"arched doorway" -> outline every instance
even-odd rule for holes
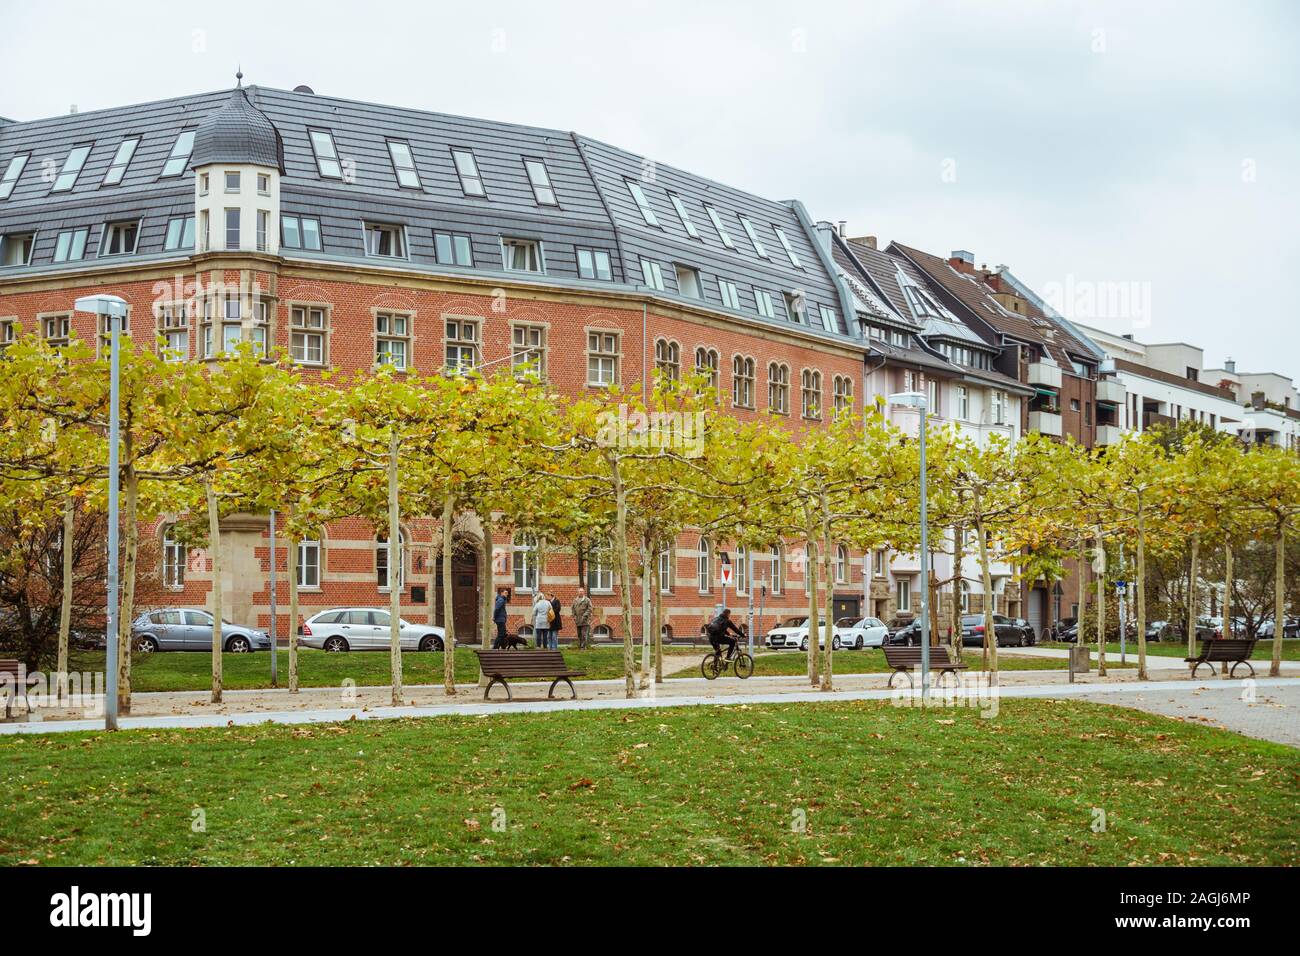
[[[457,641],[461,644],[478,644],[479,638],[481,595],[480,590],[482,534],[481,527],[476,516],[467,512],[456,516],[453,532],[453,547],[451,559],[452,591],[452,609]],[[431,622],[439,625],[443,622],[444,592],[443,558],[439,539],[433,543],[438,552],[432,569],[426,561],[422,576],[427,582],[432,571]],[[442,530],[436,527],[433,534],[440,535]]]

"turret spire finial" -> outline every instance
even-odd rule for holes
[[[242,82],[243,76],[242,69],[242,65],[237,65],[237,74],[236,72],[237,86],[238,88],[242,88]]]

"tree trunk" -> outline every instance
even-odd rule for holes
[[[956,653],[960,655],[962,647],[961,603],[960,602],[962,585],[964,581],[964,528],[959,524],[953,527],[953,551],[952,600],[949,611],[950,643]],[[983,667],[987,669],[987,654],[985,650]]]
[[[1280,519],[1277,524],[1275,540],[1274,620],[1274,636],[1269,677],[1280,677],[1280,668],[1282,645],[1285,628],[1285,549],[1286,527],[1285,519]]]
[[[56,669],[56,698],[62,700],[67,694],[67,680],[70,628],[74,581],[73,543],[75,512],[75,498],[69,493],[64,507],[62,531],[62,565],[61,598]]]
[[[212,656],[211,673],[211,703],[222,703],[223,695],[222,651],[223,647],[223,593],[221,575],[221,550],[219,512],[217,496],[212,481],[207,481],[205,485],[209,523],[209,551],[212,567],[212,607],[213,623],[211,647]]]
[[[1193,534],[1190,541],[1189,581],[1187,601],[1187,657],[1194,657],[1196,653],[1197,593],[1199,545],[1199,535]]]
[[[118,708],[121,715],[129,715],[131,702],[131,630],[134,614],[134,595],[139,538],[137,515],[138,507],[138,479],[134,465],[127,465],[124,470],[122,519],[124,531],[124,543],[118,625],[119,665]],[[129,457],[132,442],[128,433],[122,441]]]
[[[649,686],[651,666],[652,623],[650,612],[650,567],[652,548],[651,539],[644,535],[640,543],[642,563],[640,577],[642,621],[642,650],[638,683],[639,689],[644,690]]]
[[[817,575],[816,570],[817,566],[816,549],[812,539],[812,530],[810,525],[806,532],[806,548],[807,552],[806,571],[808,586],[809,616],[807,625],[808,637],[807,665],[809,682],[815,687],[819,685],[819,675],[818,644],[816,628],[818,620]]]
[[[663,681],[663,664],[662,637],[663,627],[662,586],[658,556],[659,552],[662,548],[656,546],[652,577],[653,628],[654,642],[655,672],[655,683],[660,685]]]
[[[300,627],[299,616],[298,566],[299,546],[299,539],[292,533],[289,537],[287,555],[287,572],[289,588],[288,657],[288,688],[290,693],[297,693],[299,689],[298,664],[299,632]]]
[[[495,594],[496,590],[493,570],[493,535],[490,508],[480,519],[483,537],[481,560],[481,600],[480,613],[482,621],[480,642],[483,649],[491,649],[495,627],[492,618],[495,606]]]
[[[616,512],[615,546],[618,558],[620,600],[623,618],[623,633],[625,680],[625,695],[629,700],[636,697],[636,681],[631,614],[631,579],[627,540],[627,508],[626,495],[617,458],[611,456],[606,459],[610,467],[615,494]],[[539,588],[541,570],[539,566]]]
[[[1233,548],[1230,539],[1225,541],[1225,569],[1224,574],[1225,580],[1224,595],[1222,603],[1223,637],[1228,638],[1232,637],[1232,628],[1231,621],[1233,598],[1232,594],[1235,577]],[[1228,664],[1223,662],[1221,674],[1228,675]]]
[[[1107,677],[1106,666],[1105,609],[1105,571],[1098,573],[1096,584],[1097,595],[1098,657],[1098,677]],[[1104,561],[1104,542],[1099,529],[1097,547]],[[1081,627],[1078,633],[1082,635]],[[1077,635],[1076,642],[1080,639]]]
[[[444,650],[444,693],[450,696],[456,694],[455,677],[455,661],[456,639],[453,592],[454,578],[452,565],[454,548],[453,535],[453,527],[455,514],[455,499],[449,495],[444,500],[442,523],[442,571]]]
[[[977,519],[976,524],[981,571],[984,593],[985,651],[989,663],[990,685],[998,684],[998,646],[990,596],[992,592],[992,577],[986,536],[982,519]]]
[[[1136,586],[1136,633],[1138,644],[1138,680],[1147,680],[1146,628],[1145,559],[1145,517],[1143,505],[1139,502],[1137,517],[1137,563]]]
[[[585,588],[587,577],[587,546],[584,539],[578,538],[575,548],[577,565],[578,588]],[[588,639],[584,637],[582,629],[578,628],[575,620],[575,628],[577,629],[576,644],[578,650],[586,650],[588,646]]]
[[[820,690],[825,691],[833,691],[833,647],[834,639],[833,600],[834,562],[836,558],[836,548],[832,539],[829,521],[823,520],[822,560],[823,574],[826,584],[823,602],[823,617],[821,635],[824,645]],[[816,635],[813,635],[812,646],[817,644]]]
[[[388,563],[388,575],[390,630],[391,705],[396,706],[403,704],[403,673],[400,637],[401,621],[401,593],[404,586],[401,542],[398,469],[399,459],[399,438],[395,428],[391,433],[387,463]]]

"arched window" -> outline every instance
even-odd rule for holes
[[[655,364],[656,370],[665,380],[677,381],[680,377],[680,347],[677,342],[661,339],[655,341]]]
[[[780,414],[789,414],[789,367],[783,364],[772,361],[768,368],[768,395],[769,406],[771,410]]]
[[[613,559],[611,542],[607,539],[602,539],[594,544],[589,551],[586,564],[587,570],[587,587],[590,592],[610,592],[613,588]]]
[[[701,538],[698,547],[697,567],[698,581],[698,589],[700,593],[709,593],[711,589],[711,545],[707,538]]]
[[[779,594],[783,592],[784,576],[784,556],[782,546],[779,544],[772,548],[771,561],[772,579],[771,586],[774,594]]]
[[[853,407],[853,389],[851,377],[837,375],[834,380],[834,415],[836,419],[852,413]]]
[[[737,355],[733,357],[733,406],[741,408],[754,408],[754,382],[755,364],[753,358]]]
[[[805,419],[821,419],[821,376],[818,370],[804,369],[802,373],[802,414]]]
[[[743,546],[737,546],[736,559],[733,567],[736,594],[747,594],[749,586],[749,550]]]
[[[531,533],[520,531],[515,533],[512,539],[512,565],[515,590],[523,592],[532,592],[537,588],[538,582],[537,549],[537,537]]]
[[[848,548],[843,545],[839,545],[836,552],[835,575],[837,583],[843,584],[848,582],[850,562]]]
[[[390,589],[389,564],[389,546],[387,536],[376,539],[375,556],[377,585],[380,590],[386,590]],[[404,586],[404,578],[406,559],[406,545],[404,533],[399,531],[399,565],[397,570],[396,585],[399,590]]]
[[[162,541],[163,575],[163,583],[166,588],[177,589],[183,588],[185,584],[185,576],[188,557],[188,548],[171,537],[169,528]]]
[[[719,384],[719,353],[714,349],[700,346],[695,349],[695,370],[697,374],[707,376],[711,387],[716,394]]]

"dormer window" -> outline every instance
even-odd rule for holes
[[[403,227],[394,225],[367,223],[364,226],[366,241],[366,254],[373,257],[405,258],[406,252]]]
[[[133,137],[122,140],[104,177],[101,185],[114,185],[120,183],[140,141],[140,137]]]
[[[319,175],[325,178],[342,179],[342,171],[332,134],[328,131],[315,129],[309,130],[309,136],[318,168]]]
[[[399,140],[388,140],[388,148],[390,156],[399,185],[404,188],[420,189],[422,185],[414,160],[412,150],[407,142]]]
[[[501,239],[503,259],[503,267],[507,271],[540,273],[544,271],[544,264],[540,247],[540,243],[534,240],[512,239]]]
[[[161,173],[162,178],[180,175],[184,172],[188,164],[193,148],[195,132],[192,128],[179,133]]]
[[[287,248],[320,251],[322,247],[319,220],[307,217],[291,216],[282,216],[281,233],[281,245]]]
[[[720,239],[725,247],[729,249],[735,249],[734,242],[725,228],[719,215],[715,208],[706,204],[704,207],[715,228]]]
[[[0,265],[8,267],[29,265],[35,241],[35,233],[8,234],[0,238]]]
[[[536,159],[524,159],[524,165],[538,205],[558,205],[557,198],[551,183],[548,170],[543,161]]]
[[[57,263],[80,260],[84,257],[88,236],[88,228],[83,228],[61,231],[56,237],[56,246],[53,261]]]
[[[11,194],[29,158],[28,154],[13,156],[6,167],[3,175],[0,179],[0,200],[7,199]]]
[[[62,169],[51,187],[50,192],[71,191],[92,147],[85,145],[75,147],[69,152]]]
[[[696,299],[702,299],[702,289],[698,270],[681,264],[675,264],[674,268],[677,276],[679,293],[684,296]]]
[[[192,215],[187,217],[174,217],[169,220],[165,236],[164,251],[174,251],[193,248],[195,237],[195,219]]]
[[[806,321],[805,315],[806,303],[803,290],[795,290],[783,294],[787,313],[789,320],[795,323],[802,324]]]
[[[453,148],[452,153],[456,168],[464,194],[471,197],[481,197],[486,195],[485,187],[473,152],[467,149]]]
[[[99,256],[127,255],[135,253],[139,230],[139,220],[111,222],[105,225],[104,233],[99,252]]]
[[[577,248],[576,253],[579,277],[586,279],[595,279],[605,281],[613,281],[611,259],[609,252],[605,250],[582,248]]]

